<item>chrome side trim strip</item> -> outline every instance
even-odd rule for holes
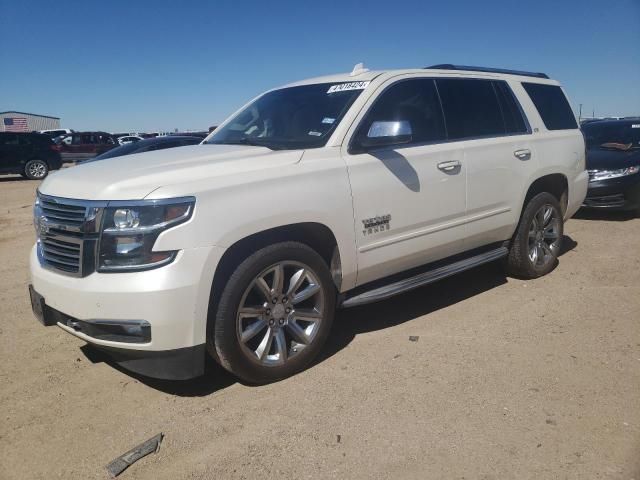
[[[416,276],[398,281],[394,283],[373,289],[342,301],[340,306],[343,308],[349,308],[386,299],[398,294],[403,293],[422,286],[475,267],[485,263],[497,260],[507,255],[509,250],[505,247],[499,247],[499,248],[429,271],[420,274]]]

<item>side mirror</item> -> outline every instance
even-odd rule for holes
[[[360,141],[361,147],[366,148],[396,145],[408,143],[412,140],[412,130],[410,122],[405,120],[397,121],[374,121],[370,127],[366,137]]]

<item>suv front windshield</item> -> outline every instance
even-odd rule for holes
[[[346,112],[369,82],[351,82],[336,84],[324,83],[284,88],[268,92],[257,99],[240,112],[224,126],[216,130],[204,143],[211,144],[252,145],[263,146],[273,149],[304,149],[321,147],[325,145],[330,135]]]

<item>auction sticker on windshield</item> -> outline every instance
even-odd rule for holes
[[[370,81],[360,81],[358,82],[352,82],[333,85],[328,89],[327,94],[344,91],[353,90],[358,90],[365,89],[369,85]]]

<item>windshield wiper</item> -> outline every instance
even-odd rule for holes
[[[278,150],[282,148],[277,146],[269,141],[262,141],[258,138],[243,137],[238,139],[221,141],[216,141],[206,142],[209,144],[214,144],[237,145],[244,145],[265,147],[274,150]]]

